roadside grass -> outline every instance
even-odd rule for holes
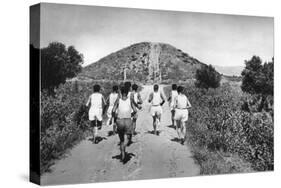
[[[242,92],[238,84],[229,83],[225,83],[217,89],[211,89],[207,90],[195,88],[193,83],[185,84],[186,91],[185,92],[193,107],[189,110],[189,119],[186,126],[187,130],[187,142],[193,152],[194,158],[200,167],[200,174],[204,175],[236,173],[263,171],[273,170],[273,119],[268,112],[263,111],[258,113],[243,111],[242,107],[247,97],[253,99],[257,96],[248,96]],[[164,88],[164,92],[168,97],[171,90],[170,86]],[[258,104],[253,103],[250,105],[254,106]]]

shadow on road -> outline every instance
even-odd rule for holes
[[[157,130],[155,135],[153,130],[152,131],[148,131],[145,133],[150,134],[159,136],[161,132],[161,131],[158,130],[158,132]]]
[[[182,140],[176,137],[172,139],[171,140],[171,141],[176,142],[182,144]]]
[[[168,126],[166,126],[175,130],[176,130],[176,126],[170,125]]]
[[[95,142],[93,138],[89,138],[88,140],[92,142],[94,143],[92,144],[97,144],[101,142],[103,140],[107,140],[107,138],[105,137],[97,136],[95,140]]]
[[[114,131],[108,131],[108,137],[113,136],[115,135]]]
[[[121,154],[113,156],[112,159],[116,159],[121,161],[120,162],[123,162],[121,163],[125,164],[129,161],[132,160],[130,159],[136,155],[132,153],[127,153],[126,151],[125,158],[123,161],[121,159]]]

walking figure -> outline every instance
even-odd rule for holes
[[[126,152],[126,147],[130,141],[133,129],[131,115],[132,111],[136,113],[137,110],[133,103],[132,99],[128,96],[128,88],[126,87],[122,87],[121,90],[121,97],[118,98],[115,103],[112,111],[112,115],[113,117],[117,117],[116,121],[117,127],[117,131],[120,141],[120,145],[121,159],[124,163]],[[117,114],[115,113],[118,112]]]
[[[107,115],[108,119],[107,121],[107,125],[110,126],[112,125],[113,129],[113,134],[117,133],[116,132],[116,118],[115,120],[112,116],[112,110],[115,103],[118,97],[118,87],[119,86],[115,85],[112,87],[112,91],[109,96],[108,99],[107,103],[108,103]]]
[[[175,116],[174,118],[176,122],[176,128],[181,144],[185,144],[184,143],[186,139],[186,123],[188,119],[188,109],[191,108],[191,105],[187,97],[183,92],[184,92],[184,88],[181,86],[177,87],[178,95],[175,99]]]
[[[170,102],[171,118],[172,123],[172,127],[175,127],[175,122],[174,118],[175,114],[175,106],[174,108],[175,104],[174,106],[175,102],[175,99],[178,95],[177,89],[177,85],[176,84],[172,84],[172,89],[169,97],[168,100]]]
[[[86,104],[87,107],[90,107],[88,114],[90,122],[91,120],[91,125],[93,137],[93,143],[96,143],[98,134],[98,129],[101,129],[102,125],[102,120],[103,110],[105,106],[105,101],[103,96],[100,92],[100,85],[94,85],[93,88],[93,93],[90,95]]]
[[[163,94],[159,91],[159,87],[156,83],[153,88],[154,91],[149,95],[149,97],[148,102],[152,104],[151,105],[150,112],[153,118],[153,124],[154,134],[157,135],[160,133],[156,130],[159,129],[160,125],[162,110],[162,106],[165,102],[165,100]]]
[[[133,98],[134,104],[137,108],[139,111],[141,108],[141,104],[143,103],[140,93],[138,91],[138,86],[137,84],[133,84],[132,86],[132,90],[131,94]],[[138,112],[132,114],[133,128],[133,133],[134,135],[138,134],[136,132],[136,123],[138,116]]]

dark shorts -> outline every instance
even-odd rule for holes
[[[97,121],[95,120],[93,121],[91,121],[91,127],[101,127],[102,123],[102,121],[98,121],[97,119]]]
[[[131,118],[127,118],[125,119],[117,119],[116,123],[117,125],[117,132],[119,135],[121,143],[122,142],[124,141],[124,136],[125,134],[128,135],[132,134],[133,130],[132,126],[132,122]]]

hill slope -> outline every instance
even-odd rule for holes
[[[79,76],[81,78],[85,77],[88,78],[97,79],[124,80],[124,71],[126,68],[126,79],[144,82],[150,82],[170,80],[175,81],[184,80],[194,78],[197,69],[202,66],[207,66],[201,62],[178,49],[168,44],[161,43],[157,43],[141,42],[142,43],[137,43],[113,53],[103,58],[98,61],[87,66],[83,69]]]

